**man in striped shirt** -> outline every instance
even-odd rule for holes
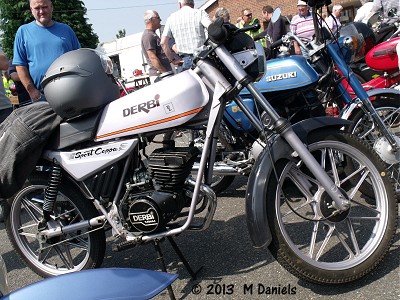
[[[291,32],[299,38],[305,45],[309,44],[312,40],[315,33],[312,15],[308,9],[306,1],[298,1],[297,7],[299,14],[294,16],[291,21],[290,28]],[[302,49],[300,47],[297,42],[294,42],[295,54],[307,56],[306,52]]]
[[[169,39],[174,38],[178,52],[183,61],[182,69],[185,70],[190,68],[192,64],[193,56],[195,50],[203,46],[207,38],[207,29],[211,22],[207,14],[204,10],[196,9],[194,7],[194,0],[178,0],[180,10],[170,15],[167,20],[162,34],[161,45],[170,62],[176,65],[180,64],[181,62],[174,59],[172,51],[169,46]]]

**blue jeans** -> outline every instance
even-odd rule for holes
[[[182,58],[183,62],[183,64],[182,65],[177,67],[177,73],[179,73],[186,70],[190,69],[192,65],[193,61],[193,56],[191,55],[187,55]]]

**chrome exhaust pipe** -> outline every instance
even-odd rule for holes
[[[221,175],[225,176],[229,175],[233,176],[237,176],[241,175],[237,169],[238,168],[233,167],[223,163],[214,163],[213,170],[213,175]],[[193,166],[192,170],[192,174],[195,175],[197,172],[199,168],[199,163],[195,163]]]
[[[105,216],[99,216],[93,218],[89,220],[84,220],[74,224],[63,226],[65,227],[61,227],[57,224],[54,228],[53,225],[55,225],[55,222],[50,222],[48,223],[49,229],[44,230],[39,233],[44,236],[48,239],[65,234],[66,234],[80,230],[86,230],[94,226],[99,226],[103,224],[106,220]]]

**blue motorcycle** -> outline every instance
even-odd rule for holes
[[[400,91],[396,89],[373,89],[366,92],[348,64],[364,54],[365,40],[357,25],[349,24],[340,29],[340,37],[335,37],[325,29],[320,21],[315,23],[316,35],[314,42],[306,46],[294,35],[290,32],[271,45],[271,53],[280,53],[277,57],[266,61],[266,73],[255,85],[270,102],[279,114],[294,123],[300,122],[304,119],[334,114],[338,117],[352,121],[352,125],[345,129],[349,132],[356,134],[367,142],[387,165],[395,185],[396,191],[400,193],[400,116],[399,101]],[[214,191],[219,193],[226,189],[236,176],[249,174],[255,160],[265,145],[259,135],[253,121],[258,120],[259,126],[264,128],[268,135],[269,120],[266,114],[256,106],[250,93],[245,88],[240,95],[241,101],[233,99],[227,105],[220,131],[216,163],[214,165]],[[203,139],[197,130],[197,136],[192,136],[193,132],[189,131],[180,133],[180,138],[174,139],[180,143],[191,143],[201,148]],[[309,52],[309,59],[299,55],[290,55],[288,51],[278,52],[277,48],[289,49],[292,41],[297,41],[302,48]],[[279,7],[274,13],[272,21],[281,15]],[[255,120],[249,120],[245,111],[251,112]],[[346,85],[350,85],[356,96],[350,94]],[[323,20],[314,11],[314,20]],[[364,192],[372,196],[366,187]],[[198,170],[195,164],[194,173]]]

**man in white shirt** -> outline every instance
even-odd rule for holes
[[[183,61],[182,69],[185,70],[191,68],[194,53],[196,49],[203,46],[207,38],[207,29],[211,22],[207,14],[204,10],[194,9],[194,0],[180,0],[178,1],[180,9],[169,16],[165,25],[161,40],[161,45],[170,62],[178,66],[182,61],[175,61],[171,48],[169,46],[169,41],[171,38],[175,38],[175,43],[179,54]]]
[[[371,15],[371,10],[373,6],[373,4],[372,0],[360,0],[362,4],[362,6],[361,7],[357,9],[356,15],[354,19],[354,22],[361,22],[367,24],[369,19]]]
[[[340,18],[343,7],[340,5],[334,5],[332,11],[331,15],[325,19],[325,21],[327,25],[330,29],[333,35],[336,36],[339,29],[341,25]]]

